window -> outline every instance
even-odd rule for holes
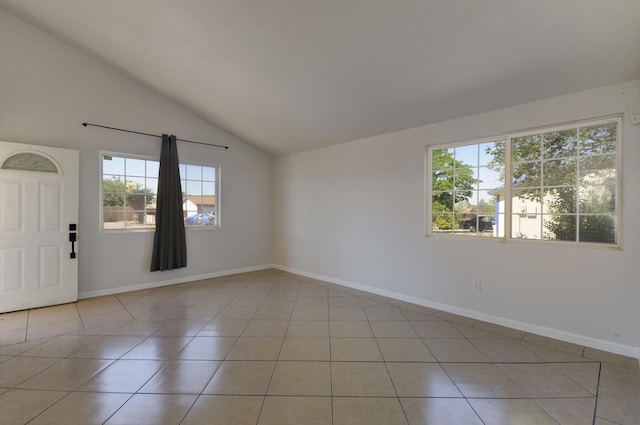
[[[155,228],[156,200],[158,181],[159,161],[151,158],[129,155],[101,153],[102,173],[102,229],[107,231],[114,230],[142,230]],[[219,167],[211,165],[189,164],[179,164],[183,197],[183,213],[186,226],[212,228],[219,226]]]
[[[428,148],[429,178],[429,235],[444,234],[448,235],[591,243],[603,245],[617,245],[619,230],[619,180],[618,154],[620,118],[594,121],[508,135],[496,139],[461,143],[451,146],[437,146]]]

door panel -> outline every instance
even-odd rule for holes
[[[23,254],[23,249],[4,249],[0,251],[0,269],[2,272],[0,275],[0,291],[13,291],[22,289],[23,275],[23,268],[22,266],[23,262],[22,258]]]
[[[78,170],[79,156],[77,151],[39,146],[0,142],[0,312],[5,312],[77,301],[77,259],[70,257],[71,247],[67,230],[70,224],[78,222]],[[8,158],[22,158],[22,162],[13,160],[6,163],[11,169],[2,168]],[[47,168],[42,168],[42,163],[51,165]]]
[[[0,231],[21,231],[22,205],[22,186],[20,182],[8,182],[2,182],[1,191],[2,195],[0,209]]]

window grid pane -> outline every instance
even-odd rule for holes
[[[103,179],[102,186],[102,230],[142,230],[155,228],[156,198],[158,179],[159,161],[132,157],[103,155],[102,160]],[[216,189],[217,167],[188,164],[180,164],[181,182],[184,200],[183,211],[186,226],[218,226],[217,215]]]
[[[616,245],[618,231],[618,165],[617,148],[620,119],[608,119],[556,129],[546,129],[534,134],[510,137],[508,149],[503,139],[492,142],[465,143],[452,147],[437,147],[430,150],[431,169],[429,190],[431,194],[431,223],[429,234],[441,234],[503,237],[544,241],[585,242]],[[505,216],[509,217],[511,229],[505,229]],[[505,187],[505,174],[510,175],[509,184]]]

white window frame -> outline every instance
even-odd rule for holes
[[[102,233],[124,233],[151,232],[155,232],[155,226],[143,228],[130,228],[104,229],[103,182],[104,178],[103,159],[105,156],[135,159],[159,162],[161,158],[152,156],[126,153],[109,151],[99,151],[99,206],[99,231]],[[215,169],[215,213],[216,221],[214,225],[189,224],[185,223],[185,227],[189,232],[193,229],[204,230],[214,230],[220,228],[221,224],[221,167],[219,163],[189,162],[180,162],[179,166],[188,165],[210,167]],[[181,175],[181,182],[186,179]],[[154,179],[158,176],[150,176]]]
[[[439,238],[463,240],[491,240],[501,242],[562,246],[568,246],[607,249],[622,249],[623,245],[622,198],[622,148],[623,114],[614,115],[571,122],[511,132],[500,136],[469,140],[444,144],[426,146],[425,153],[425,236]],[[511,176],[512,161],[511,154],[511,141],[515,138],[566,130],[581,127],[586,127],[612,123],[617,123],[615,151],[616,161],[615,198],[616,196],[615,215],[616,224],[615,233],[616,243],[553,240],[537,239],[524,239],[512,237],[511,219],[513,214],[511,196],[512,189]],[[504,186],[505,194],[504,211],[500,211],[504,218],[504,235],[489,237],[465,236],[453,233],[434,233],[433,225],[433,151],[471,145],[475,145],[503,140],[505,144],[505,182]],[[574,213],[579,216],[579,212]]]

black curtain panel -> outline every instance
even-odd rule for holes
[[[163,134],[159,169],[156,218],[156,224],[151,265],[151,271],[161,271],[187,267],[187,255],[184,220],[182,206],[183,201],[180,178],[176,136]]]

